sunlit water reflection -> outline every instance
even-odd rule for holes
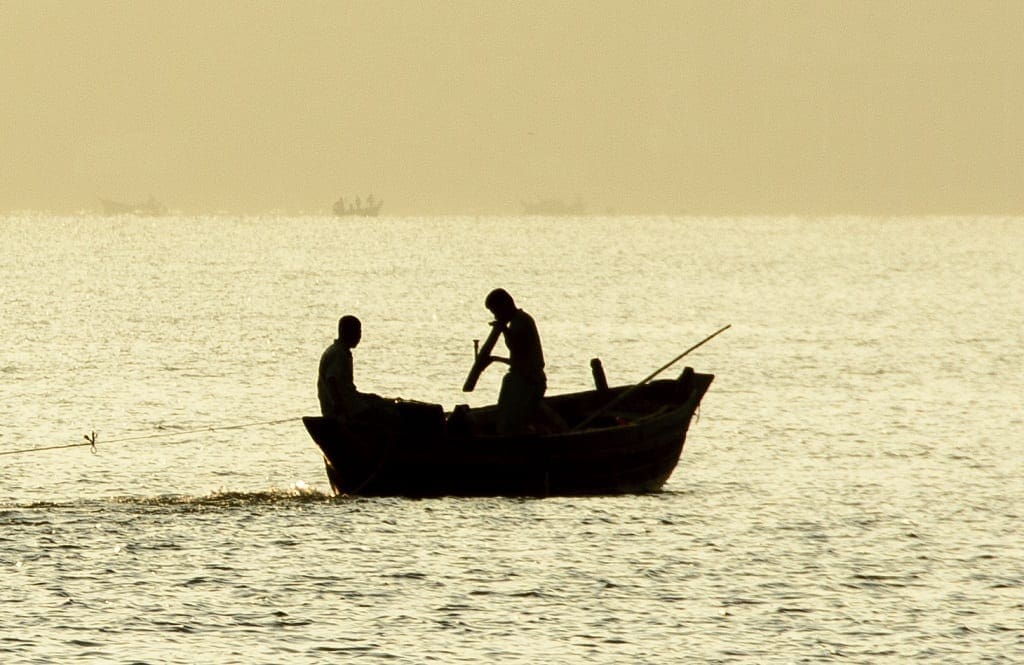
[[[5,239],[0,416],[0,452],[74,443],[96,430],[99,446],[0,456],[0,566],[3,576],[2,662],[326,662],[353,656],[397,662],[773,662],[828,661],[1011,662],[1024,659],[1024,552],[1021,548],[1023,303],[1016,295],[1024,260],[1024,221],[1008,219],[401,218],[370,221],[317,218],[0,218]],[[545,344],[551,393],[588,387],[590,357],[600,357],[613,384],[638,380],[726,322],[734,327],[685,361],[717,376],[666,492],[649,496],[579,499],[351,499],[330,497],[321,460],[296,418],[316,411],[315,366],[341,312],[360,315],[365,337],[356,352],[357,384],[364,390],[452,405],[493,401],[501,375],[492,369],[468,397],[459,390],[488,318],[481,299],[500,284],[536,317]]]

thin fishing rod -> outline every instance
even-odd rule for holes
[[[728,324],[692,346],[627,390],[620,394],[603,407],[586,418],[581,422],[572,428],[571,431],[581,429],[615,405],[619,403],[638,389],[650,381],[659,374],[673,365],[687,355],[729,328],[732,324]]]

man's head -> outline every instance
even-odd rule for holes
[[[340,318],[338,325],[338,338],[345,347],[351,349],[357,346],[361,338],[361,322],[357,317],[350,315],[345,315]]]
[[[485,306],[495,317],[497,321],[504,323],[510,320],[515,313],[517,309],[513,299],[509,293],[503,289],[499,288],[491,291],[485,299]]]

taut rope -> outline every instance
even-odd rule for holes
[[[301,416],[281,419],[222,426],[210,426],[188,430],[165,432],[112,439],[103,442],[104,444],[119,443],[164,437],[179,436],[203,432],[209,432],[281,424],[300,420]],[[29,448],[7,451],[0,451],[0,456],[64,449],[89,446],[93,453],[97,453],[98,434],[94,431],[84,436],[85,442],[69,444]]]

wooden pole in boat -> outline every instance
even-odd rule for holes
[[[474,363],[464,383],[463,392],[472,392],[481,374],[491,362],[491,354],[498,339],[504,330],[505,326],[496,321],[491,323],[492,329],[481,348],[478,344],[478,340],[474,340]]]
[[[605,405],[576,425],[570,431],[581,429],[615,405],[619,403],[651,380],[687,355],[729,328],[732,324],[728,324],[689,348],[633,386],[622,393]]]

